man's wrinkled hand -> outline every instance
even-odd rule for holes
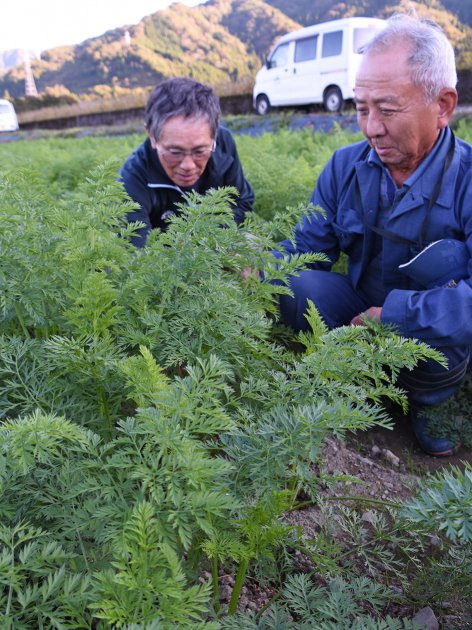
[[[241,272],[241,277],[246,280],[250,279],[251,278],[255,278],[260,279],[260,275],[258,271],[257,270],[250,267],[245,267]]]
[[[356,316],[351,320],[350,325],[357,326],[361,326],[365,325],[365,319],[369,318],[370,319],[374,319],[380,321],[381,319],[382,307],[370,307],[365,311],[361,313]]]

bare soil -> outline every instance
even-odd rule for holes
[[[424,475],[454,465],[462,468],[465,461],[472,465],[472,451],[463,447],[455,454],[449,457],[433,457],[424,453],[418,446],[408,419],[400,413],[394,415],[394,430],[379,428],[374,428],[368,431],[349,436],[347,442],[348,446],[366,455],[372,454],[372,449],[375,445],[382,450],[387,448],[398,457],[405,468],[418,475]],[[472,422],[472,419],[466,420]]]
[[[412,498],[421,481],[429,474],[452,465],[462,468],[465,462],[472,464],[472,451],[462,448],[456,455],[446,458],[434,458],[423,453],[417,445],[407,419],[399,413],[393,430],[378,428],[350,435],[343,441],[331,437],[326,439],[325,445],[323,471],[331,475],[349,475],[357,478],[360,483],[340,483],[323,491],[324,496],[331,499],[347,495],[365,498],[365,503],[351,504],[359,509],[362,521],[369,520],[369,513],[372,507],[368,502],[372,499],[383,502],[402,502]],[[434,627],[444,630],[455,630],[471,628],[472,609],[469,600],[459,591],[446,602],[424,601],[424,593],[418,592],[417,600],[422,604],[415,604],[411,594],[390,604],[384,613],[396,619],[405,618],[412,620],[426,605]],[[258,582],[249,578],[242,592],[238,607],[240,612],[258,611],[268,604],[277,591],[269,586],[262,589]],[[318,505],[308,505],[285,516],[288,522],[302,527],[305,535],[309,538],[316,539],[324,518]],[[294,562],[298,571],[312,573],[313,579],[321,585],[325,584],[323,577],[315,571],[309,559],[300,552],[294,551]],[[221,593],[223,602],[229,601],[234,581],[232,575],[221,576]],[[402,595],[404,589],[390,582],[389,587]],[[341,500],[338,505],[349,505],[349,501]],[[313,473],[318,476],[320,469],[316,466]],[[357,568],[362,575],[362,565]]]
[[[452,465],[462,468],[465,462],[472,464],[472,451],[463,448],[456,454],[447,458],[437,458],[426,455],[417,445],[407,418],[399,413],[393,430],[377,428],[351,435],[344,441],[328,438],[326,444],[324,467],[327,473],[351,475],[357,478],[361,484],[340,483],[335,489],[327,492],[328,497],[351,495],[384,501],[406,501],[412,498],[421,481],[429,474]],[[391,604],[385,612],[392,617],[413,619],[421,607],[430,606],[433,623],[438,623],[437,627],[445,630],[471,628],[472,610],[471,601],[458,590],[444,606],[436,601],[424,602],[419,606],[412,603],[411,594],[404,602]],[[307,536],[316,538],[320,520],[320,511],[316,505],[293,513],[288,516],[288,521],[302,526]],[[356,505],[362,514],[362,521],[369,520],[369,503]],[[418,602],[424,594],[418,592]],[[362,572],[362,565],[357,568]],[[394,589],[399,587],[389,584]],[[305,569],[310,570],[308,564]]]

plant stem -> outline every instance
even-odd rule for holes
[[[7,603],[6,607],[5,616],[8,619],[10,612],[13,594],[13,580],[9,583]],[[12,541],[11,554],[11,571],[13,576],[15,572],[15,546]]]
[[[220,612],[219,590],[218,571],[218,561],[216,557],[213,557],[211,561],[211,567],[213,587],[214,601],[215,601],[214,605],[216,613]]]
[[[293,510],[295,506],[295,502],[301,485],[298,480],[296,476],[295,467],[295,463],[292,466],[292,477],[289,484],[290,500],[290,506],[289,511]]]
[[[27,338],[31,337],[29,332],[25,324],[23,317],[19,308],[18,303],[15,302],[14,308],[19,322],[22,330]]]
[[[99,405],[102,409],[105,415],[107,423],[107,438],[111,439],[113,432],[113,428],[111,416],[107,399],[105,390],[103,386],[101,385],[98,392],[99,400]]]
[[[82,553],[87,571],[91,571],[89,566],[86,552],[82,537],[79,530],[78,532],[77,530],[77,534],[79,542],[79,543]]]
[[[237,605],[249,563],[249,559],[247,557],[241,561],[237,572],[228,610],[228,614],[231,615],[235,614],[237,610]]]
[[[270,606],[282,597],[282,592],[278,591],[275,595],[271,597],[261,609],[259,609],[255,615],[255,620],[259,620],[265,611],[270,608]]]
[[[381,506],[397,508],[401,507],[400,503],[360,496],[352,495],[348,495],[344,496],[339,496],[323,497],[323,500],[332,501],[355,501],[361,503],[368,503]],[[293,511],[309,506],[315,505],[318,503],[315,501],[307,501],[296,504],[287,511]]]

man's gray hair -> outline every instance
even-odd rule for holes
[[[455,88],[457,83],[457,74],[455,62],[454,50],[440,26],[431,20],[418,18],[407,14],[395,14],[387,20],[387,26],[376,34],[364,47],[362,51],[365,55],[387,49],[400,41],[408,43],[411,51],[408,61],[411,71],[411,77],[414,84],[422,88],[428,101],[433,100],[443,88]]]
[[[216,137],[221,111],[218,97],[210,86],[198,82],[192,79],[184,77],[163,80],[154,89],[149,97],[145,111],[145,124],[146,128],[154,139],[158,139],[164,125],[168,119],[177,116],[181,116],[185,118],[203,118],[209,124],[212,138]]]

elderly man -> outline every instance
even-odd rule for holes
[[[333,264],[342,250],[348,257],[348,275],[330,272],[326,263],[303,272],[291,282],[295,298],[282,296],[280,306],[283,321],[297,330],[306,329],[307,298],[312,300],[328,326],[360,325],[366,315],[394,326],[401,335],[425,342],[441,351],[448,360],[448,370],[433,361],[422,362],[413,372],[402,374],[400,383],[409,393],[412,426],[421,448],[436,457],[452,454],[459,446],[450,438],[435,438],[428,432],[430,407],[444,401],[460,387],[468,367],[472,337],[472,297],[470,255],[472,248],[472,147],[454,136],[448,125],[457,103],[455,61],[452,47],[441,30],[435,24],[404,15],[396,15],[389,19],[386,27],[366,46],[357,76],[355,92],[358,121],[366,140],[336,151],[319,177],[311,202],[323,208],[325,216],[315,214],[304,218],[296,228],[294,243],[288,240],[281,243],[281,250],[289,254],[300,252],[325,252]],[[448,278],[441,278],[442,269],[437,270],[437,280],[426,285],[404,273],[401,267],[429,244],[442,239],[461,249],[466,268],[454,270]]]
[[[184,192],[195,191],[202,194],[213,188],[232,186],[240,193],[234,204],[234,219],[239,225],[244,219],[245,213],[252,210],[254,195],[251,187],[245,178],[238,156],[234,140],[228,130],[219,125],[220,109],[218,98],[210,87],[188,78],[176,78],[163,81],[151,93],[145,111],[145,125],[148,138],[127,160],[120,170],[120,177],[129,196],[140,205],[140,209],[129,213],[128,221],[142,221],[145,225],[134,239],[134,245],[143,248],[151,228],[166,229],[166,221],[171,214],[179,212],[175,205],[184,201]]]

